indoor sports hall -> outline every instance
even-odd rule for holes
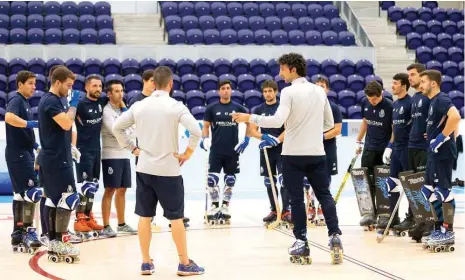
[[[328,245],[328,233],[325,226],[309,226],[307,235],[310,245],[312,265],[291,264],[287,250],[295,240],[292,232],[284,227],[267,229],[262,220],[270,211],[266,190],[260,173],[258,139],[252,139],[244,153],[240,155],[240,168],[230,205],[231,225],[209,226],[203,219],[206,209],[207,152],[198,148],[182,168],[185,191],[185,216],[190,219],[187,235],[188,256],[205,269],[205,275],[192,276],[196,279],[302,279],[312,277],[330,279],[419,279],[431,278],[463,279],[463,253],[465,242],[465,197],[463,185],[465,166],[463,152],[458,154],[457,167],[452,176],[456,210],[454,223],[455,251],[434,253],[407,237],[388,235],[378,244],[376,231],[366,231],[358,225],[361,217],[351,177],[342,184],[349,164],[354,157],[361,118],[360,100],[364,97],[363,89],[372,79],[382,83],[384,97],[394,99],[391,93],[392,77],[414,62],[424,63],[427,68],[440,70],[443,76],[441,90],[449,95],[462,117],[459,128],[460,136],[465,131],[464,112],[464,44],[464,3],[459,1],[260,1],[254,2],[202,1],[0,1],[0,8],[0,179],[0,273],[4,279],[140,279],[141,256],[137,234],[91,240],[74,245],[80,249],[80,262],[75,264],[55,263],[48,260],[46,246],[34,255],[13,251],[10,243],[13,223],[12,206],[13,193],[4,153],[6,145],[5,116],[9,98],[16,90],[16,74],[23,69],[36,73],[36,93],[28,100],[36,119],[39,100],[49,88],[48,71],[54,65],[64,64],[78,76],[73,87],[85,94],[84,82],[87,75],[100,74],[105,82],[117,80],[123,81],[126,103],[142,90],[142,71],[163,65],[171,67],[175,75],[172,97],[184,103],[201,124],[206,106],[218,100],[217,83],[227,78],[233,82],[233,100],[250,109],[262,103],[261,84],[267,79],[276,80],[280,90],[288,85],[279,76],[278,58],[283,54],[293,52],[302,54],[307,61],[307,80],[314,81],[320,74],[328,78],[331,84],[328,98],[338,104],[343,116],[342,135],[337,138],[338,174],[332,177],[330,191],[335,196],[342,185],[343,189],[337,205],[345,261],[339,265],[332,265]],[[177,279],[178,258],[169,225],[159,205],[155,221],[158,227],[153,233],[150,252],[154,262],[156,279]],[[134,215],[136,182],[134,158],[132,158],[132,187],[126,193],[126,223],[137,230],[138,216]],[[94,209],[95,219],[102,224],[101,206],[103,191],[102,187],[95,195]],[[179,126],[180,151],[186,148],[188,134],[184,127]],[[408,203],[405,194],[401,199],[399,214],[402,221],[407,211]],[[116,227],[116,211],[113,205],[109,223]],[[239,140],[245,136],[245,124],[239,124]],[[37,207],[34,225],[41,232]],[[359,156],[354,167],[360,167],[361,161]]]

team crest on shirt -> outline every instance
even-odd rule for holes
[[[28,184],[29,187],[33,187],[34,185],[34,183],[32,179],[29,179]]]
[[[109,167],[108,170],[108,174],[111,175],[113,174],[113,170],[112,167]]]
[[[382,118],[386,115],[385,114],[384,109],[381,109],[379,113],[379,117]]]
[[[399,114],[403,114],[404,112],[403,106],[402,105],[399,111]]]
[[[422,99],[420,99],[418,103],[418,107],[419,109],[422,105]]]

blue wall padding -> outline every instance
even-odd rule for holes
[[[0,172],[0,195],[11,195],[13,194],[11,182],[8,172]]]

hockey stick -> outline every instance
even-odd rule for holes
[[[208,194],[209,196],[208,189],[208,176],[209,158],[209,154],[208,152],[206,153],[205,166],[205,203],[204,222],[207,226],[208,228],[210,225],[207,217],[208,215]]]
[[[377,235],[376,240],[379,243],[381,243],[384,239],[387,234],[388,234],[390,226],[395,216],[395,214],[398,209],[400,205],[400,203],[404,193],[404,192],[403,188],[400,193],[399,198],[392,213],[386,228],[384,231],[383,235]]]
[[[277,218],[275,222],[271,223],[267,226],[267,229],[273,229],[277,227],[278,227],[281,222],[281,213],[278,198],[277,200],[277,195],[275,187],[274,179],[271,168],[270,167],[269,159],[268,157],[267,150],[265,147],[264,152],[264,153],[267,169],[268,169],[268,173],[270,180],[272,190],[273,198],[275,202],[275,205],[277,214]]]
[[[335,200],[336,205],[341,195],[347,181],[350,176],[350,173],[354,166],[359,156],[359,154],[356,154],[354,158],[352,160],[349,166],[341,184],[337,193],[334,200]]]

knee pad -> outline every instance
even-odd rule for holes
[[[40,201],[42,196],[43,196],[43,192],[41,189],[41,188],[34,187],[24,192],[24,200],[31,203],[36,203]]]
[[[396,193],[400,192],[401,188],[401,184],[399,179],[392,177],[391,178],[390,176],[386,178],[386,183],[387,191],[390,193]]]
[[[95,185],[95,186],[97,189],[98,191],[99,187],[99,180],[97,179],[93,179],[93,181],[92,181]]]
[[[278,174],[278,180],[281,187],[283,187],[284,186],[283,182],[283,178],[282,174]]]
[[[266,187],[267,188],[271,188],[272,186],[271,182],[269,177],[264,177],[264,183]],[[275,177],[273,177],[274,182],[275,186],[277,181]]]
[[[55,208],[57,207],[50,198],[46,198],[45,202],[45,206],[52,207],[50,208]]]
[[[234,175],[225,175],[224,178],[224,182],[225,186],[232,187],[234,187],[236,179],[236,176]]]
[[[209,187],[214,187],[218,185],[219,181],[219,174],[215,173],[209,173],[208,176],[208,178],[207,182]]]
[[[90,198],[93,197],[98,190],[98,186],[93,182],[89,181],[84,181],[81,185],[81,193],[85,196]]]
[[[447,189],[436,187],[434,190],[434,194],[440,203],[452,203],[454,199],[454,197],[451,191]]]
[[[72,211],[76,209],[79,204],[80,200],[79,195],[77,192],[73,192],[71,193],[63,193],[61,198],[58,203],[57,207],[63,209],[70,211]]]
[[[24,201],[23,196],[19,193],[14,193],[13,198],[14,201]]]
[[[308,177],[304,177],[303,183],[304,187],[308,190],[310,188],[310,184],[307,178]]]
[[[423,185],[421,189],[421,192],[427,201],[432,202],[436,201],[437,199],[436,195],[434,193],[434,188],[430,185]]]

